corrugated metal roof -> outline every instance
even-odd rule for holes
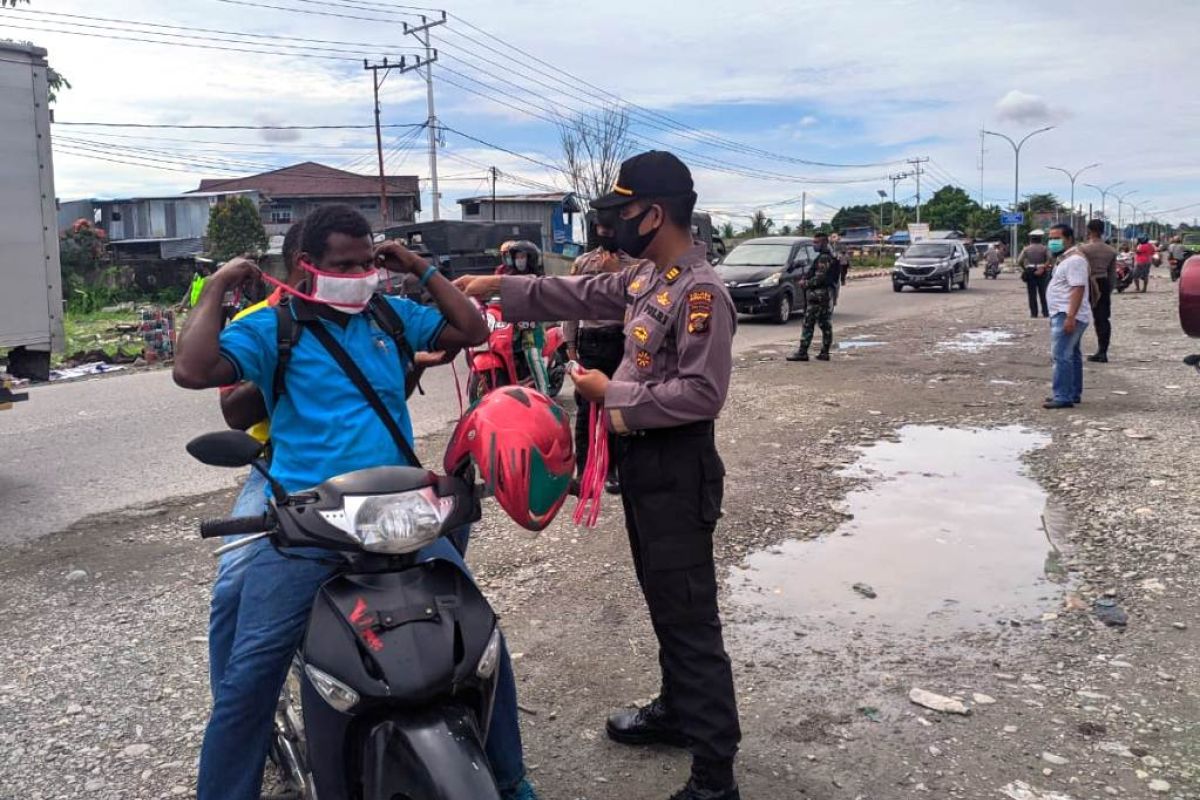
[[[379,196],[379,181],[377,176],[354,173],[309,161],[272,171],[240,178],[222,179],[203,179],[194,194],[209,192],[229,192],[237,190],[255,190],[275,198],[298,197],[334,197]],[[387,176],[386,180],[389,192],[419,196],[419,181],[417,176]]]

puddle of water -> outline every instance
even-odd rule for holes
[[[996,346],[1005,346],[1013,344],[1010,340],[1016,337],[1013,332],[999,329],[985,329],[987,330],[968,331],[960,334],[952,340],[939,342],[936,346],[937,351],[946,352],[977,353],[982,352]]]
[[[1000,619],[1029,620],[1053,603],[1045,598],[1056,594],[1046,576],[1046,565],[1056,560],[1041,520],[1047,496],[1035,481],[1024,475],[1020,459],[1025,453],[1050,443],[1047,436],[1017,426],[986,430],[910,426],[900,429],[898,442],[883,441],[866,450],[846,475],[871,479],[872,484],[848,494],[847,505],[854,517],[834,533],[818,540],[794,540],[747,558],[746,570],[733,568],[730,578],[733,600],[747,610],[790,621],[790,626],[820,638],[825,631],[843,640],[850,630],[870,630],[877,634],[946,634],[996,623]],[[867,584],[878,596],[868,600],[855,585]]]
[[[849,349],[870,348],[884,345],[888,343],[882,341],[862,340],[838,341],[838,349],[842,350]]]
[[[1018,383],[1016,381],[1001,379],[993,379],[988,382],[993,385],[1002,385],[1007,386],[1011,385],[1015,385]]]

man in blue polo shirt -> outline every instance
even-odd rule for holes
[[[289,491],[303,490],[348,471],[407,462],[380,419],[315,334],[300,335],[287,364],[282,397],[274,397],[274,378],[279,349],[276,314],[261,312],[246,316],[221,331],[221,300],[224,292],[254,274],[257,267],[246,259],[233,259],[209,279],[180,337],[174,370],[175,382],[188,389],[210,388],[247,380],[259,386],[270,414],[273,452],[271,474]],[[398,298],[386,298],[404,323],[405,336],[412,351],[454,350],[483,343],[489,333],[475,306],[433,267],[395,242],[372,246],[370,224],[348,206],[326,206],[306,219],[299,266],[308,275],[288,306],[290,313],[311,316],[343,347],[387,406],[399,428],[411,442],[412,428],[406,401],[405,379],[394,340],[363,314],[378,284],[378,269],[413,274],[434,298],[436,309]],[[301,640],[314,594],[335,568],[323,551],[302,549],[283,554],[261,540],[247,556],[234,643],[217,692],[201,755],[198,785],[198,800],[258,800],[276,700],[292,654]],[[528,798],[534,796],[524,778],[514,711],[507,763],[492,764],[505,797]],[[424,550],[423,555],[462,561],[445,539]]]

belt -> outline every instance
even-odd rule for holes
[[[702,420],[678,426],[637,430],[624,434],[620,434],[618,438],[627,439],[657,439],[677,437],[690,437],[711,436],[714,431],[714,420]]]
[[[601,338],[624,338],[623,326],[619,324],[615,324],[610,326],[580,328],[578,332],[578,338],[590,337]]]

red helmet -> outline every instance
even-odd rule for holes
[[[568,415],[544,394],[518,385],[497,388],[479,400],[458,423],[448,445],[444,465],[447,474],[461,474],[473,465],[486,488],[515,522],[528,530],[540,531],[551,523],[565,501],[575,468],[572,431]]]

